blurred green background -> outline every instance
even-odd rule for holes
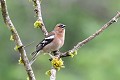
[[[120,10],[120,0],[42,0],[42,13],[44,22],[48,31],[51,31],[57,23],[62,23],[66,25],[67,25],[66,30],[66,36],[65,43],[61,50],[62,52],[66,51],[70,49],[80,41],[84,40],[86,38],[92,34],[107,22],[115,15],[116,15],[116,12]],[[120,19],[118,22],[112,25],[106,30],[96,38],[88,43],[86,45],[79,49],[78,54],[78,55],[73,58],[68,57],[63,59],[64,60],[64,64],[66,68],[62,69],[58,72],[57,73],[57,80],[67,80],[65,79],[74,80],[120,80],[120,30]],[[27,0],[7,0],[8,9],[11,19],[13,22],[22,40],[24,45],[26,45],[32,42],[33,41],[35,41],[32,45],[26,48],[27,54],[30,59],[31,57],[29,54],[33,52],[35,49],[35,45],[36,45],[44,38],[43,34],[40,29],[34,29],[33,25],[36,19],[33,9],[33,4],[31,1]],[[10,37],[11,33],[3,22],[3,19],[1,14],[0,16],[0,80],[26,80],[27,77],[26,72],[23,66],[18,64],[19,57],[19,53],[15,51],[14,50],[14,42],[10,41]],[[32,66],[37,79],[38,80],[49,80],[49,77],[45,75],[45,72],[51,68],[51,65],[49,61],[49,56],[47,55],[41,55],[37,60]]]

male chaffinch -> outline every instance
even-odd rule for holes
[[[35,61],[37,56],[38,56],[39,52],[42,53],[43,52],[44,53],[48,53],[59,50],[63,45],[64,44],[65,34],[65,25],[60,23],[61,24],[57,24],[54,29],[54,30],[49,33],[48,34],[36,47],[36,49],[31,55],[33,56],[31,62],[30,60],[30,64],[31,64]]]

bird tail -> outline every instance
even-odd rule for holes
[[[33,52],[29,55],[33,55],[32,56],[36,54],[38,52],[36,51]]]
[[[30,61],[31,66],[32,65],[36,59],[39,54],[39,52],[35,51],[32,53],[31,52],[32,58]]]

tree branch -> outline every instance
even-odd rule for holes
[[[38,19],[37,20],[41,22],[42,22],[42,26],[41,29],[45,36],[49,35],[48,34],[48,33],[45,26],[42,18],[41,9],[40,1],[38,0],[32,0],[34,4],[35,7],[34,12],[35,12]]]
[[[3,18],[5,23],[10,30],[13,37],[13,39],[17,47],[21,57],[22,61],[22,63],[23,63],[29,78],[29,80],[36,80],[32,69],[30,63],[29,65],[29,61],[27,57],[26,52],[23,46],[22,41],[21,41],[16,29],[15,28],[9,16],[7,8],[6,1],[4,0],[0,0],[1,4],[1,9]]]
[[[102,27],[97,31],[93,34],[84,40],[80,42],[75,46],[74,47],[74,48],[68,51],[61,54],[60,57],[65,57],[70,56],[70,53],[73,53],[87,43],[96,37],[101,33],[112,24],[115,22],[117,22],[119,17],[120,17],[120,12],[118,12],[113,18]]]
[[[51,80],[56,80],[56,70],[53,66],[50,71],[51,72],[50,79]]]

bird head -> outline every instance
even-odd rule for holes
[[[56,33],[64,33],[65,31],[65,29],[66,25],[60,23],[56,25],[54,29],[56,31],[58,32]]]

